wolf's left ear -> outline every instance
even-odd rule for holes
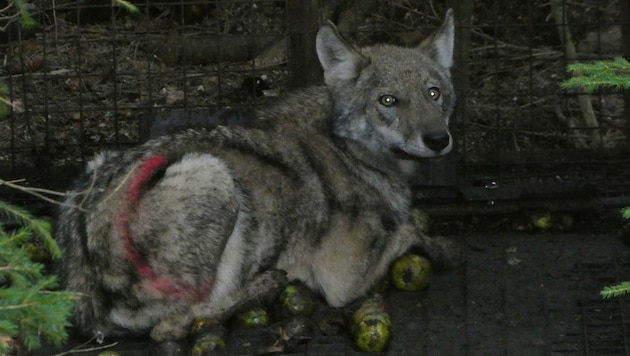
[[[446,13],[444,22],[438,30],[420,44],[419,48],[425,51],[444,68],[451,68],[453,65],[454,39],[454,27],[453,10],[449,8]]]
[[[346,43],[340,35],[335,25],[328,20],[320,29],[317,35],[316,42],[317,55],[324,70],[324,75],[326,84],[331,85],[339,80],[349,80],[357,78],[363,68],[369,64],[369,60],[351,46]]]

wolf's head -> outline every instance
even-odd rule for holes
[[[379,45],[356,50],[343,40],[333,24],[329,22],[322,27],[317,36],[317,53],[324,70],[325,81],[330,91],[334,105],[335,114],[334,131],[336,135],[359,142],[377,154],[392,155],[403,158],[418,158],[435,157],[448,153],[452,147],[452,139],[448,127],[449,119],[454,110],[455,98],[449,70],[453,63],[454,29],[452,10],[448,10],[444,23],[437,31],[415,48],[406,48],[388,45]]]

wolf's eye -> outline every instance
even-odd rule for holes
[[[396,105],[398,101],[396,97],[391,95],[389,95],[385,94],[387,95],[382,95],[379,99],[380,104],[384,105],[385,106],[392,106]]]
[[[430,96],[433,100],[437,100],[440,98],[441,94],[441,92],[439,88],[435,87],[432,87],[428,89],[428,92]]]

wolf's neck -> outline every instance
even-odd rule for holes
[[[257,115],[259,119],[266,120],[272,120],[282,126],[293,125],[299,128],[304,128],[309,129],[315,127],[321,127],[327,124],[333,103],[325,86],[314,86],[298,90],[289,94],[273,105],[257,110]]]

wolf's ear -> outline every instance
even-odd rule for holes
[[[319,60],[324,70],[324,75],[326,84],[330,85],[339,80],[351,80],[357,78],[363,68],[369,64],[369,60],[352,47],[345,42],[340,35],[335,25],[328,20],[320,29],[317,35],[316,42],[316,47]]]
[[[444,68],[451,68],[453,65],[454,39],[454,27],[453,10],[449,8],[446,13],[444,22],[438,30],[420,44],[419,48],[425,51]]]

